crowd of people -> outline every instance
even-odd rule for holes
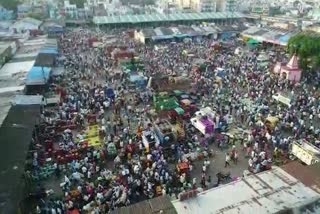
[[[43,108],[42,113],[43,126],[39,126],[34,136],[35,151],[32,157],[32,174],[39,175],[41,165],[45,164],[43,151],[47,154],[53,153],[54,171],[57,178],[61,180],[60,184],[62,195],[59,200],[51,199],[37,207],[37,212],[65,213],[72,210],[77,210],[82,213],[106,213],[117,208],[161,195],[178,196],[179,193],[200,187],[207,188],[211,186],[212,174],[209,170],[211,163],[210,159],[213,153],[211,143],[221,145],[220,138],[203,136],[186,119],[183,124],[186,134],[184,139],[169,143],[168,149],[160,143],[151,148],[146,148],[142,141],[142,132],[153,131],[152,123],[154,119],[148,117],[152,107],[151,98],[155,92],[149,88],[130,92],[125,78],[117,78],[113,71],[118,69],[118,65],[112,57],[105,54],[105,49],[91,47],[88,38],[105,36],[102,32],[97,33],[84,29],[64,33],[59,40],[60,57],[59,61],[66,69],[62,77],[53,80],[52,89],[61,94],[61,102],[57,108]],[[319,132],[320,108],[317,88],[305,82],[293,83],[269,71],[271,67],[259,67],[257,59],[261,49],[248,49],[236,39],[213,46],[213,39],[206,38],[196,41],[162,42],[144,45],[136,43],[122,32],[118,37],[134,50],[144,64],[143,75],[147,77],[158,75],[167,75],[186,76],[193,81],[189,91],[197,96],[198,107],[209,106],[216,111],[222,121],[247,130],[241,137],[240,143],[235,143],[227,149],[225,157],[225,168],[229,168],[231,164],[238,164],[239,155],[244,151],[248,158],[248,168],[250,172],[255,173],[269,169],[275,158],[289,151],[289,146],[292,142],[304,139],[319,147]],[[191,173],[198,160],[183,157],[200,148],[203,152],[204,156],[201,174],[201,182]],[[93,125],[97,126],[101,145],[92,147],[85,142],[86,130]],[[273,100],[272,95],[279,92],[289,94],[295,102],[290,108]],[[284,50],[267,47],[266,51],[270,57],[270,65],[284,57]],[[273,127],[268,126],[264,121],[270,116],[276,116],[280,121]],[[188,170],[176,170],[172,167],[184,163],[188,164]],[[225,72],[221,79],[214,74],[217,68],[223,68]],[[234,54],[235,49],[243,46],[244,54]],[[107,90],[113,88],[113,95],[107,96]],[[202,59],[201,65],[192,62]],[[218,185],[224,176],[218,176]],[[250,105],[244,100],[250,100]]]

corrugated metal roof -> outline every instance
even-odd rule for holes
[[[153,29],[143,29],[142,32],[146,38],[149,38],[156,35]]]
[[[44,103],[42,101],[43,97],[44,96],[39,95],[16,95],[14,103],[16,105],[40,105]]]
[[[156,13],[152,14],[138,15],[113,16],[95,16],[92,21],[96,24],[107,24],[134,23],[151,22],[170,21],[193,20],[200,20],[217,19],[240,18],[244,17],[244,15],[240,13],[235,12],[214,12],[216,13],[211,12],[208,12],[204,13],[184,13],[164,14]]]
[[[0,128],[0,138],[1,146],[0,155],[1,159],[0,164],[0,170],[2,173],[0,177],[0,186],[1,198],[0,213],[17,213],[18,209],[17,205],[26,197],[23,191],[24,187],[24,183],[21,179],[24,171],[25,162],[29,147],[32,136],[32,132],[40,114],[40,106],[33,106],[13,106],[10,110],[3,124]],[[11,169],[16,166],[16,171]]]
[[[54,63],[54,59],[55,59],[53,55],[52,54],[42,53],[38,55],[34,64],[34,66],[37,66],[42,67],[40,66],[48,67],[52,67]]]

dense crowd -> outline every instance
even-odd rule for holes
[[[208,137],[202,135],[186,120],[183,125],[187,136],[175,143],[169,142],[169,148],[160,143],[149,149],[142,143],[142,135],[146,132],[155,132],[152,123],[157,120],[150,117],[152,95],[156,92],[149,88],[130,92],[125,78],[117,78],[113,71],[117,68],[117,63],[100,48],[91,48],[87,38],[102,38],[105,34],[82,30],[65,33],[59,40],[60,58],[65,70],[63,76],[54,80],[53,88],[61,94],[62,100],[57,109],[45,108],[42,113],[44,126],[39,128],[35,143],[45,142],[45,150],[50,151],[57,150],[61,153],[58,158],[71,154],[78,156],[69,161],[55,161],[54,170],[57,177],[63,180],[60,186],[64,195],[58,200],[52,199],[37,207],[38,212],[64,213],[76,209],[86,213],[105,213],[118,207],[125,206],[150,198],[162,195],[178,196],[179,193],[200,187],[205,188],[211,187],[210,158],[213,153],[210,146],[212,142],[222,148],[222,140],[216,135]],[[238,39],[214,45],[212,39],[204,38],[198,41],[162,42],[144,45],[136,44],[126,35],[120,33],[119,37],[134,49],[145,66],[143,76],[150,77],[161,74],[186,76],[193,81],[190,90],[196,95],[198,107],[209,106],[214,109],[219,121],[249,130],[242,134],[240,144],[235,144],[225,151],[225,169],[236,163],[243,150],[248,158],[248,171],[255,173],[269,169],[273,161],[287,153],[292,142],[304,139],[319,147],[319,132],[320,108],[317,88],[304,82],[296,83],[289,82],[285,79],[268,71],[271,67],[260,67],[257,58],[262,50],[256,49],[247,49]],[[84,144],[85,128],[93,124],[97,124],[102,146],[92,147]],[[200,147],[204,155],[200,182],[191,174],[196,160],[185,156],[199,150]],[[289,107],[275,101],[271,95],[282,92],[293,98],[294,104]],[[283,60],[284,53],[282,49],[266,48],[266,52],[270,57],[270,65],[279,60]],[[33,172],[39,175],[39,166],[43,164],[41,160],[42,154],[36,151],[33,155]],[[270,116],[275,116],[280,120],[272,127],[263,122]],[[176,171],[169,166],[187,163],[189,168],[185,171]],[[60,132],[49,128],[60,126],[62,120],[65,125],[74,124],[73,129],[67,126]],[[218,78],[215,74],[216,68],[224,68],[223,78]],[[243,54],[234,54],[235,49],[239,46],[243,47]],[[221,172],[217,186],[224,177]],[[111,87],[113,91],[112,96],[107,96]],[[201,66],[195,62],[202,60]]]

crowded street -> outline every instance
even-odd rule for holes
[[[49,93],[59,95],[59,102],[55,105],[42,106],[40,124],[35,127],[26,166],[26,179],[33,188],[29,195],[34,205],[32,209],[37,213],[110,213],[118,208],[166,194],[172,199],[178,199],[180,194],[192,190],[202,191],[235,181],[244,176],[268,170],[296,159],[291,151],[293,144],[302,144],[306,141],[316,148],[320,148],[320,126],[319,77],[304,75],[300,81],[290,81],[281,74],[273,72],[277,62],[285,62],[289,68],[299,65],[295,56],[288,55],[284,47],[269,45],[248,46],[240,37],[223,40],[211,38],[167,40],[140,44],[125,30],[111,31],[107,33],[99,30],[77,28],[64,32],[58,39],[59,54],[55,63],[65,71],[50,79]],[[111,35],[117,39],[113,44],[106,44]],[[264,55],[268,60],[260,60]]]

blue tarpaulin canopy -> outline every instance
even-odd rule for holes
[[[28,73],[26,79],[26,85],[45,85],[47,82],[50,76],[51,68],[47,67],[37,67],[35,66],[31,68],[31,69]]]
[[[190,36],[189,34],[177,34],[175,35],[174,36],[174,37],[179,38],[191,37]]]
[[[293,35],[287,34],[285,35],[284,35],[280,37],[279,38],[280,43],[282,43],[287,44],[287,43],[292,36]]]
[[[138,74],[133,74],[132,76],[131,74],[129,78],[130,82],[144,81],[142,80],[146,79],[142,76]]]
[[[56,48],[51,47],[47,47],[42,49],[41,48],[40,53],[53,54],[58,54],[58,52]]]
[[[48,28],[48,32],[51,33],[63,33],[64,31],[63,27],[59,26],[52,26]]]
[[[173,39],[174,38],[173,35],[165,35],[161,36],[155,36],[151,38],[154,40],[160,40]]]

